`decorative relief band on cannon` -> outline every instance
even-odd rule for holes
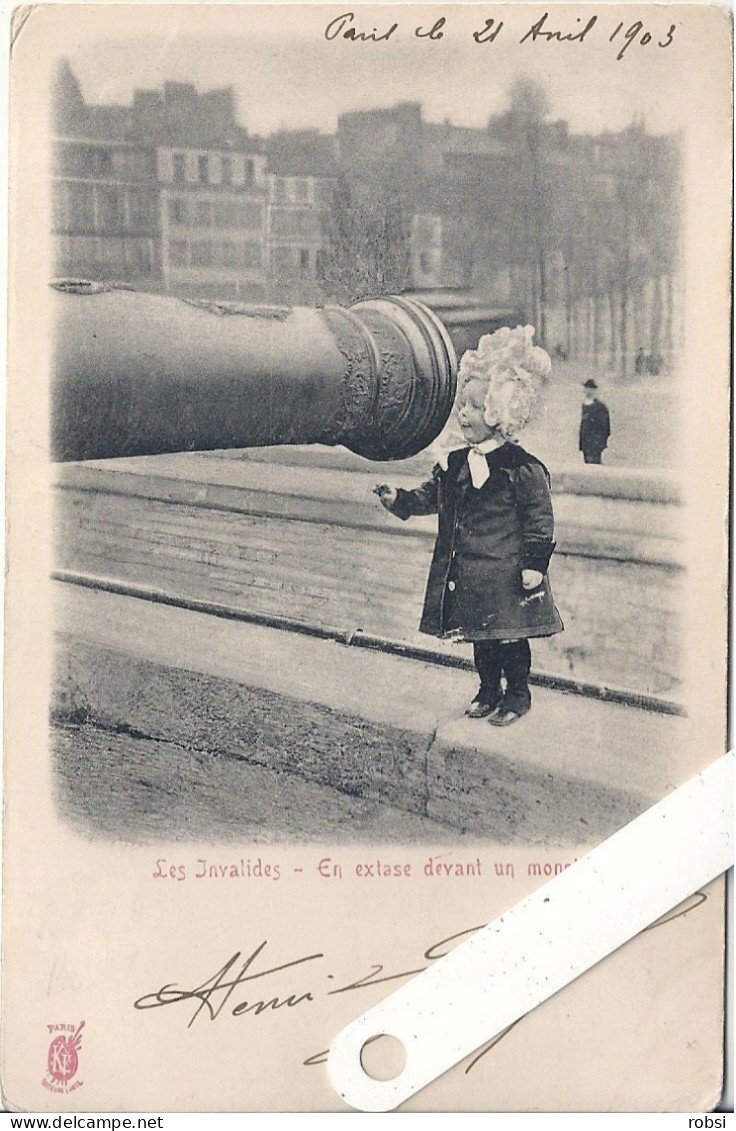
[[[284,444],[342,444],[371,460],[402,459],[423,450],[445,425],[455,396],[457,362],[449,336],[437,317],[418,302],[392,297],[362,301],[348,309],[197,303],[81,281],[64,280],[54,285],[54,301],[58,307],[52,380],[52,458],[61,461]]]

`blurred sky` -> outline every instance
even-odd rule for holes
[[[634,6],[591,5],[545,6],[518,4],[504,5],[260,5],[74,5],[75,17],[58,48],[70,61],[88,101],[129,103],[135,87],[159,88],[166,79],[194,82],[201,90],[230,84],[236,88],[239,119],[252,133],[268,133],[280,127],[314,127],[333,132],[339,112],[412,100],[422,101],[427,119],[481,127],[491,113],[504,109],[509,84],[521,75],[541,80],[549,92],[553,116],[568,119],[574,132],[622,128],[635,117],[642,117],[652,132],[674,131],[682,124],[688,59],[697,53],[697,36],[687,24],[688,8],[645,4]],[[327,22],[352,9],[357,27],[384,32],[395,20],[400,26],[387,43],[359,43],[324,39]],[[583,43],[518,42],[547,9],[547,29],[576,33],[594,14],[599,18]],[[626,29],[639,19],[645,26],[619,62],[615,54],[625,42],[621,33],[613,43],[608,39],[622,20]],[[504,27],[494,43],[475,44],[471,35],[491,16],[504,21]],[[417,40],[414,28],[429,27],[443,14],[447,19],[442,41]],[[670,47],[658,48],[673,23],[675,27]],[[646,31],[653,36],[649,44],[639,42]]]

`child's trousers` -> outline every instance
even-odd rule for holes
[[[531,651],[528,639],[512,641],[487,640],[474,642],[474,660],[481,682],[479,699],[494,706],[503,701],[504,707],[521,715],[529,711],[532,704],[528,681],[531,664]],[[502,693],[501,676],[506,678],[506,691]]]

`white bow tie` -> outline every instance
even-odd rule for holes
[[[475,489],[480,489],[490,477],[486,456],[501,446],[504,441],[492,441],[484,441],[480,446],[471,446],[468,451],[468,465],[472,484]],[[439,453],[438,462],[445,472],[448,467],[448,458],[452,451],[465,450],[466,445],[458,446],[443,450]]]
[[[474,447],[471,447],[468,453],[468,465],[472,484],[475,489],[481,489],[490,476],[487,462],[486,455]]]

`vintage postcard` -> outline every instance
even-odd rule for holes
[[[14,11],[11,98],[3,993],[0,1075],[6,1108],[30,1111],[346,1111],[326,1076],[326,1049],[342,1027],[720,756],[726,747],[731,189],[731,14],[710,4],[188,4],[57,4]],[[408,1112],[707,1111],[720,1102],[723,1056],[723,883],[715,881],[412,1099]]]

